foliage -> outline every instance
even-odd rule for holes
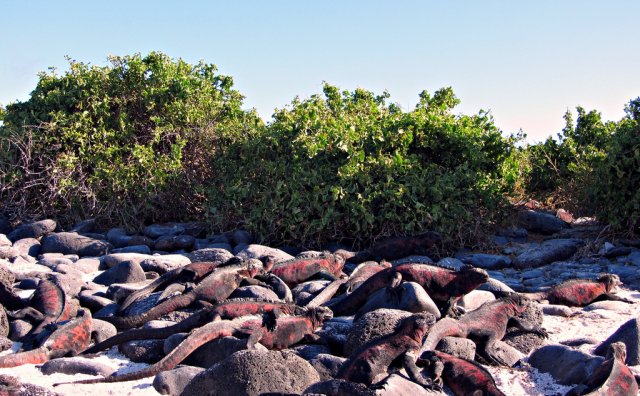
[[[612,122],[603,123],[600,113],[594,110],[587,112],[581,107],[577,107],[577,119],[574,125],[572,113],[567,111],[564,116],[565,126],[556,139],[550,137],[542,143],[527,146],[524,151],[526,160],[520,165],[524,168],[526,192],[544,200],[548,203],[561,205],[578,213],[585,214],[592,214],[595,209],[592,204],[593,185],[592,180],[594,170],[605,155],[607,147],[616,128],[616,124]]]
[[[39,74],[39,82],[28,101],[8,105],[0,131],[1,142],[6,154],[0,167],[0,176],[3,180],[0,197],[18,212],[32,211],[41,202],[36,214],[52,216],[69,220],[90,216],[100,216],[114,223],[135,225],[173,215],[181,218],[198,211],[201,204],[203,183],[211,177],[210,158],[232,141],[237,140],[259,124],[258,118],[241,110],[242,96],[232,88],[232,78],[217,74],[215,66],[201,62],[193,66],[181,60],[174,60],[161,53],[153,52],[146,56],[109,57],[106,67],[92,66],[69,59],[69,70],[59,76],[54,69]]]
[[[631,235],[640,233],[640,97],[631,101],[625,109],[626,115],[618,124],[605,156],[600,162],[593,180],[594,188],[594,197],[600,218],[611,224],[617,229]]]
[[[420,102],[413,111],[405,112],[396,105],[387,103],[388,94],[377,95],[362,89],[341,92],[334,86],[324,85],[324,96],[315,95],[306,100],[295,99],[290,106],[276,111],[273,122],[256,138],[233,146],[215,162],[222,182],[210,191],[211,213],[222,222],[242,223],[268,240],[289,243],[307,242],[314,244],[329,240],[357,243],[388,235],[417,233],[426,229],[435,229],[462,242],[469,242],[478,236],[477,226],[485,225],[495,217],[506,184],[502,183],[502,173],[513,149],[513,140],[503,138],[486,111],[474,116],[453,115],[451,111],[459,101],[450,88],[438,90],[432,97],[425,91],[420,96]]]

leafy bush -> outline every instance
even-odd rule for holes
[[[502,191],[510,186],[503,184],[503,172],[512,168],[509,163],[514,141],[502,137],[489,114],[482,112],[475,116],[454,115],[450,112],[459,101],[449,88],[439,90],[432,97],[425,91],[420,96],[420,102],[413,111],[403,112],[397,105],[385,103],[389,94],[377,95],[362,89],[340,92],[336,87],[324,85],[324,96],[315,95],[306,100],[295,99],[289,107],[275,111],[273,122],[256,138],[233,145],[215,161],[221,182],[209,191],[210,214],[231,228],[238,222],[255,231],[268,241],[317,244],[329,240],[357,243],[388,235],[417,233],[426,229],[437,229],[446,236],[468,243],[478,236],[479,227],[493,220],[502,201]]]
[[[587,112],[581,107],[576,108],[578,116],[575,125],[570,111],[564,114],[565,126],[556,139],[550,137],[542,143],[527,146],[524,150],[524,159],[521,164],[524,169],[526,193],[543,200],[550,205],[561,205],[579,214],[593,214],[595,209],[592,199],[593,189],[593,173],[602,159],[616,127],[615,123],[602,121],[600,113],[594,110]]]
[[[110,57],[108,66],[99,67],[69,60],[69,70],[59,76],[54,69],[40,74],[37,86],[28,101],[8,105],[0,131],[0,143],[5,154],[0,165],[0,198],[11,206],[12,212],[52,216],[69,221],[90,216],[98,216],[120,224],[138,225],[146,221],[166,220],[171,217],[184,218],[199,211],[202,206],[203,184],[211,178],[210,158],[231,142],[235,142],[261,123],[256,116],[241,109],[243,97],[232,88],[232,78],[216,74],[216,67],[202,62],[194,65],[154,52],[146,56]]]
[[[626,115],[618,124],[605,156],[599,163],[596,173],[592,179],[595,200],[600,218],[605,221],[610,223],[614,228],[632,235],[640,233],[640,97],[631,101],[625,109]]]

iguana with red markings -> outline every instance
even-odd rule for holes
[[[345,262],[344,256],[340,255],[332,254],[328,252],[324,252],[316,256],[307,256],[297,257],[293,259],[268,264],[272,265],[270,272],[280,278],[290,287],[292,287],[309,279],[315,275],[320,273],[324,273],[336,278],[341,275]]]
[[[480,365],[472,361],[464,359],[439,351],[427,351],[417,361],[417,366],[426,367],[430,373],[429,380],[425,381],[420,372],[416,373],[413,369],[404,367],[413,381],[422,385],[433,386],[434,383],[440,386],[444,383],[451,389],[456,396],[506,396],[497,386],[494,379],[489,372]],[[414,358],[412,357],[405,361],[411,363]]]
[[[358,263],[370,260],[380,261],[381,259],[394,260],[409,256],[415,253],[423,253],[442,241],[441,235],[437,232],[429,231],[416,236],[394,237],[389,238],[377,243],[370,248],[364,251],[358,252],[355,256],[350,258],[349,261]]]
[[[142,370],[128,374],[70,382],[76,384],[86,384],[130,381],[153,376],[163,371],[172,369],[184,360],[195,350],[206,343],[221,337],[232,336],[240,337],[249,335],[248,345],[251,346],[258,342],[270,349],[284,349],[299,342],[319,328],[323,322],[332,318],[332,314],[329,309],[322,307],[315,307],[308,310],[303,316],[284,316],[275,318],[275,326],[267,319],[254,316],[243,317],[228,321],[220,321],[212,322],[194,330],[173,350],[158,362]]]
[[[401,321],[394,333],[371,340],[360,347],[343,363],[335,377],[336,378],[370,385],[380,380],[387,375],[387,370],[394,360],[408,351],[417,351],[421,348],[423,338],[435,321],[435,317],[428,313],[419,313],[406,318]]]
[[[91,315],[89,309],[82,309],[77,318],[59,325],[55,331],[48,337],[40,347],[28,351],[0,357],[0,368],[14,367],[26,364],[32,364],[43,363],[55,358],[62,357],[68,355],[75,355],[85,348],[91,342],[92,322]]]
[[[182,308],[184,308],[199,300],[212,303],[216,303],[225,299],[237,288],[244,277],[250,278],[263,271],[262,263],[257,260],[248,260],[248,261],[238,264],[216,268],[199,283],[194,288],[183,294],[172,297],[164,301],[145,312],[134,316],[116,317],[105,317],[100,319],[114,324],[119,329],[127,329],[140,326],[148,321]]]
[[[486,271],[467,265],[457,271],[447,268],[424,264],[407,263],[382,270],[372,276],[345,298],[327,304],[334,312],[336,316],[354,315],[374,292],[390,285],[399,272],[403,280],[420,284],[441,310],[443,316],[447,315],[455,315],[455,304],[463,296],[487,281],[489,277]]]
[[[30,299],[27,307],[20,310],[9,313],[9,316],[15,319],[27,318],[38,323],[27,335],[23,337],[23,342],[30,340],[31,336],[36,335],[42,331],[46,326],[50,324],[68,320],[71,318],[71,308],[67,301],[67,297],[62,289],[54,283],[46,279],[42,279],[39,283]]]
[[[534,293],[522,293],[529,298],[536,301],[548,300],[550,304],[564,305],[574,307],[582,307],[596,301],[609,300],[633,303],[633,301],[623,298],[614,294],[619,286],[622,284],[618,275],[614,274],[603,274],[596,280],[575,279],[566,281],[552,287],[548,290]]]
[[[197,262],[189,264],[179,268],[174,269],[165,273],[144,287],[131,293],[120,305],[118,312],[121,313],[134,302],[143,298],[149,295],[155,291],[169,284],[180,283],[198,283],[218,267],[228,264],[233,264],[238,262],[229,262],[234,258],[225,263],[215,262]]]
[[[165,339],[174,334],[183,332],[187,332],[211,322],[222,319],[227,320],[249,315],[261,314],[277,310],[284,314],[293,315],[300,315],[307,311],[305,308],[297,306],[293,304],[275,301],[255,299],[230,299],[208,307],[203,308],[180,322],[170,326],[162,328],[144,329],[146,328],[134,329],[119,333],[101,342],[82,352],[84,354],[92,354],[111,347],[128,341],[146,339]]]
[[[577,386],[568,392],[565,396],[578,396],[582,395],[597,396],[607,396],[611,395],[622,396],[636,396],[638,393],[638,386],[636,378],[629,368],[625,365],[626,355],[626,347],[624,343],[620,342],[610,344],[607,359],[600,364],[583,384]]]
[[[352,292],[369,278],[379,272],[392,266],[388,261],[381,261],[380,263],[373,261],[368,261],[360,264],[356,267],[350,275],[347,281],[339,290],[340,293],[348,294]]]
[[[516,317],[525,311],[530,302],[528,298],[518,294],[514,294],[491,301],[485,303],[477,309],[467,313],[457,319],[453,318],[443,318],[432,327],[422,347],[421,352],[434,350],[442,338],[449,336],[470,338],[477,343],[477,354],[489,362],[498,365],[508,365],[495,353],[495,343],[504,337],[507,329],[507,323],[521,330],[547,337],[546,330],[539,328],[533,328]]]

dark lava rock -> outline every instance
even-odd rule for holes
[[[334,355],[342,356],[344,353],[344,347],[347,343],[348,335],[351,331],[354,322],[348,317],[337,317],[325,322],[322,328],[316,331],[315,334],[319,336],[329,347]]]
[[[0,215],[0,234],[9,234],[12,230],[11,222],[9,220],[5,215]]]
[[[5,351],[11,349],[13,345],[13,341],[12,341],[8,338],[5,336],[0,336],[0,352]]]
[[[41,372],[46,375],[61,373],[71,375],[80,374],[108,376],[114,373],[115,370],[108,365],[94,361],[96,360],[80,357],[61,358],[57,358],[44,363],[40,368]]]
[[[581,240],[571,239],[553,239],[545,241],[541,244],[534,244],[518,255],[514,261],[514,267],[521,269],[526,268],[539,267],[557,261],[567,260],[575,254],[579,246],[585,243]]]
[[[86,219],[75,224],[73,228],[70,230],[71,232],[82,233],[90,233],[94,232],[96,224],[96,223],[95,219]]]
[[[14,242],[12,247],[16,251],[17,255],[28,255],[32,257],[37,257],[42,250],[41,242],[34,238],[24,238]]]
[[[519,217],[519,221],[523,227],[530,231],[537,232],[543,234],[553,234],[562,230],[570,227],[568,224],[551,214],[530,210],[520,212]]]
[[[502,339],[510,346],[525,354],[527,354],[545,343],[545,337],[520,330],[513,326],[508,326],[506,336]],[[525,311],[521,314],[517,316],[518,320],[527,327],[540,328],[543,322],[544,316],[541,305],[535,303],[530,303]]]
[[[253,239],[250,233],[244,230],[237,230],[233,232],[232,236],[232,240],[235,245],[244,244],[248,244],[252,243]]]
[[[329,354],[320,354],[313,358],[314,359],[309,359],[309,363],[318,371],[321,381],[329,380],[335,377],[339,370],[342,365],[347,359]]]
[[[97,343],[101,342],[117,334],[117,328],[112,324],[94,317],[92,320],[92,338],[96,344]]]
[[[404,319],[412,315],[406,311],[387,309],[379,309],[365,314],[354,322],[344,347],[344,356],[348,357],[361,346],[373,339],[393,333],[396,329],[397,325]]]
[[[10,331],[9,322],[4,307],[0,303],[0,336],[5,337],[9,336],[9,329]]]
[[[637,317],[626,322],[621,326],[610,336],[606,340],[596,347],[594,351],[595,354],[601,356],[605,356],[611,344],[615,342],[621,342],[625,344],[626,348],[626,364],[632,366],[640,364],[640,324]]]
[[[9,338],[13,341],[17,341],[31,331],[33,327],[31,323],[28,322],[21,319],[17,319],[9,322]]]
[[[151,253],[151,249],[149,246],[145,245],[133,245],[131,246],[127,246],[120,248],[114,249],[110,252],[114,253],[133,253],[150,255]]]
[[[338,396],[342,396],[346,395],[353,396],[377,396],[377,391],[370,389],[364,384],[352,382],[340,379],[332,379],[316,383],[312,385],[303,391],[303,395],[315,395]]]
[[[496,255],[480,253],[474,254],[468,254],[457,257],[466,264],[470,264],[476,267],[481,268],[487,270],[494,270],[501,269],[512,266],[512,261],[509,257],[500,255]]]
[[[154,224],[146,227],[143,231],[144,235],[151,238],[155,239],[160,237],[177,235],[184,234],[186,230],[182,225],[174,224]]]
[[[438,319],[441,315],[439,309],[421,285],[414,282],[403,282],[399,287],[393,288],[387,287],[374,292],[360,309],[355,317],[357,319],[365,313],[379,309],[395,309],[413,313],[424,312],[432,313]]]
[[[308,361],[316,357],[321,354],[330,354],[331,352],[327,346],[318,344],[304,344],[293,347],[292,350],[301,357]]]
[[[255,285],[239,287],[227,298],[254,298],[271,300],[275,301],[279,300],[278,295],[270,289],[261,286]]]
[[[436,345],[436,350],[444,352],[457,357],[469,360],[473,360],[475,356],[476,346],[474,342],[469,339],[460,337],[445,337]]]
[[[595,357],[574,349],[560,345],[548,345],[540,348],[532,353],[528,360],[529,364],[540,371],[549,374],[561,384],[566,385],[577,384],[581,383],[588,378],[604,359],[600,357]]]
[[[164,340],[137,340],[133,341],[129,341],[119,345],[119,351],[134,362],[140,363],[140,362],[152,364],[160,360],[165,356],[163,350]]]
[[[59,394],[37,385],[21,383],[19,379],[10,375],[0,374],[0,395],[15,396],[60,396]]]
[[[185,396],[196,395],[222,396],[227,395],[239,396],[248,395],[258,395],[266,393],[277,393],[298,394],[320,379],[318,372],[306,361],[293,353],[280,351],[256,351],[250,350],[235,353],[220,363],[197,375],[187,386],[181,394]]]
[[[157,250],[170,252],[182,249],[188,250],[192,248],[195,242],[195,237],[188,235],[178,235],[176,236],[165,236],[158,238],[155,242],[155,249]]]
[[[104,241],[91,238],[76,233],[66,232],[48,234],[42,238],[42,252],[47,253],[56,252],[66,254],[76,254],[79,256],[88,256],[95,257],[102,256],[108,253],[114,246]]]
[[[190,262],[204,262],[202,261],[223,263],[234,257],[232,253],[229,250],[217,248],[203,248],[186,254],[184,255],[192,261]]]
[[[221,362],[234,353],[240,351],[247,350],[247,339],[239,339],[235,337],[223,337],[204,344],[191,353],[184,363],[191,365],[204,368],[208,368],[217,363]],[[166,339],[163,348],[164,353],[167,354],[180,344],[186,337],[187,333],[179,333],[171,336]],[[257,343],[255,350],[267,350],[263,345]]]
[[[11,271],[10,267],[4,264],[0,263],[0,284],[3,285],[9,289],[13,286],[13,284],[15,281],[15,276],[13,272]]]
[[[57,225],[56,221],[49,219],[36,222],[27,224],[23,224],[14,229],[7,237],[12,241],[16,241],[20,239],[27,238],[38,238],[42,236],[52,232],[56,229]]]
[[[154,377],[153,386],[158,393],[165,395],[180,395],[189,382],[197,375],[204,371],[204,369],[200,367],[186,366],[182,366],[171,370],[161,372]]]
[[[114,283],[130,283],[141,282],[146,280],[145,274],[141,266],[135,262],[122,262],[116,266],[102,273],[95,278],[94,278],[93,282],[108,286]]]

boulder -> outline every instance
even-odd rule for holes
[[[20,239],[27,238],[38,238],[52,232],[56,229],[57,225],[56,221],[49,219],[44,220],[26,224],[23,224],[17,227],[9,234],[7,236],[10,240],[15,242]]]
[[[514,261],[514,266],[520,269],[538,267],[554,262],[568,259],[575,254],[579,246],[585,243],[581,240],[571,239],[552,239],[543,242],[542,244],[533,244],[517,256]]]
[[[604,359],[600,357],[595,357],[580,351],[561,345],[546,345],[533,352],[528,359],[529,364],[543,373],[548,373],[558,382],[563,385],[579,384],[586,380],[601,363]]]
[[[160,237],[177,235],[184,234],[186,230],[182,225],[176,224],[152,224],[152,225],[145,227],[143,231],[144,235],[150,238],[155,239]]]
[[[13,243],[13,248],[17,255],[28,255],[32,257],[37,257],[41,253],[42,249],[41,242],[34,238],[24,238],[18,240]]]
[[[230,250],[218,248],[205,248],[203,249],[195,250],[191,252],[184,255],[192,262],[216,262],[223,263],[229,260],[234,257]]]
[[[98,257],[107,254],[114,246],[104,241],[91,238],[76,233],[66,232],[52,233],[42,238],[42,249],[43,253],[51,253],[56,252],[66,254],[76,254],[80,256]]]
[[[164,395],[180,395],[189,382],[197,375],[204,371],[204,369],[200,367],[186,366],[182,366],[171,370],[163,371],[156,375],[152,385],[157,392]]]
[[[512,261],[509,257],[501,255],[497,255],[480,253],[470,254],[460,255],[458,258],[464,263],[473,265],[473,266],[487,270],[496,270],[506,268],[512,266]]]
[[[132,283],[145,281],[146,279],[145,273],[140,265],[134,262],[122,262],[116,266],[102,273],[94,278],[93,282],[108,286],[114,283]]]
[[[460,337],[445,337],[436,345],[436,350],[447,353],[454,356],[465,359],[470,360],[474,359],[476,350],[476,346],[474,342],[469,339]]]
[[[277,301],[279,300],[278,295],[271,290],[265,287],[256,285],[247,286],[239,287],[235,290],[232,293],[228,298],[253,298],[270,300]]]
[[[71,375],[81,374],[94,375],[100,375],[105,377],[109,376],[116,371],[108,365],[95,361],[96,360],[80,357],[61,357],[49,361],[43,364],[40,368],[41,372],[46,375],[61,373]]]
[[[134,362],[140,363],[140,362],[152,364],[160,360],[164,357],[163,348],[164,340],[159,340],[154,339],[150,340],[138,340],[125,342],[119,345],[119,351]]]
[[[389,287],[381,289],[373,293],[366,302],[360,309],[356,315],[356,319],[368,312],[383,308],[390,309],[395,309],[413,313],[424,312],[432,313],[437,319],[442,316],[438,308],[431,298],[420,284],[413,282],[403,282],[400,286],[393,288]]]
[[[615,342],[621,342],[625,344],[626,348],[626,364],[632,366],[640,365],[640,325],[638,317],[626,322],[621,326],[610,336],[606,340],[596,347],[594,351],[595,354],[601,356],[605,356],[611,344]]]
[[[181,395],[223,396],[227,395],[240,396],[258,395],[268,393],[299,394],[308,387],[320,380],[319,374],[308,362],[291,352],[277,351],[260,351],[248,350],[235,353],[220,363],[197,375],[185,388]]]
[[[552,214],[530,210],[525,210],[520,213],[518,219],[521,225],[529,231],[545,234],[553,234],[570,227],[567,223]]]
[[[245,259],[249,259],[253,258],[260,259],[267,257],[271,257],[277,262],[282,261],[289,260],[295,257],[279,249],[273,248],[267,246],[252,244],[235,254],[239,257]]]
[[[412,315],[405,311],[390,309],[379,309],[364,314],[358,320],[354,322],[344,347],[344,356],[348,357],[361,346],[373,339],[383,336],[391,334],[395,331],[398,324],[404,319]]]
[[[154,245],[156,250],[169,252],[183,249],[186,250],[190,250],[193,246],[195,242],[195,238],[190,235],[178,235],[176,236],[163,236],[157,239]]]

